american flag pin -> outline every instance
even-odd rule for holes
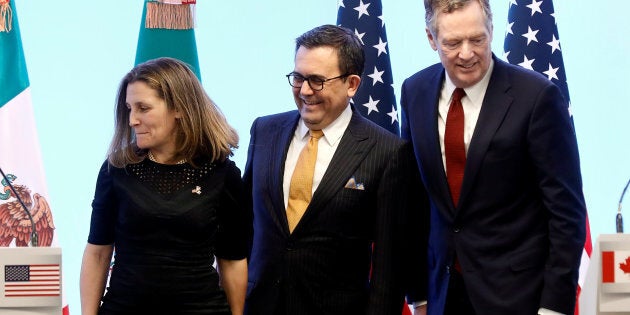
[[[195,189],[192,190],[192,193],[195,193],[199,195],[201,194],[201,188],[200,186],[196,186]]]

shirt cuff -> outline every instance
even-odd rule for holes
[[[413,302],[412,304],[414,309],[418,308],[427,304],[427,301],[419,301],[417,302]]]
[[[538,315],[564,315],[564,314],[549,310],[544,308],[540,308],[538,312]]]

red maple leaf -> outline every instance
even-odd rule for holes
[[[625,262],[620,263],[619,266],[622,271],[627,274],[630,273],[630,256],[625,259]]]

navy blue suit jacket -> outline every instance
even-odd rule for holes
[[[467,291],[477,314],[535,314],[540,307],[573,315],[580,260],[585,239],[585,209],[576,139],[566,102],[556,86],[537,73],[505,63],[494,56],[494,67],[468,151],[459,204],[456,208],[451,200],[440,149],[438,130],[438,99],[446,71],[441,64],[432,65],[409,78],[403,83],[401,105],[401,135],[412,142],[422,179],[430,198],[431,216],[428,249],[429,281],[428,314],[443,314],[450,270],[455,253],[460,263]]]
[[[251,192],[254,215],[254,238],[249,267],[249,281],[245,313],[258,315],[273,314],[299,315],[304,314],[400,314],[403,301],[406,241],[408,237],[404,226],[410,219],[408,215],[411,206],[417,206],[407,192],[416,191],[421,187],[419,176],[413,176],[415,168],[411,146],[403,140],[364,118],[355,111],[332,159],[304,215],[292,233],[289,233],[285,210],[282,182],[287,151],[299,119],[297,110],[256,119],[252,125],[247,164],[244,173],[244,181]],[[360,189],[345,188],[346,184],[353,176]]]

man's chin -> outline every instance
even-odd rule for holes
[[[452,80],[454,84],[458,87],[465,88],[469,87],[479,82],[479,81],[483,78],[481,77],[475,73],[469,73],[467,74],[460,74],[455,78]]]
[[[321,124],[322,120],[320,118],[310,117],[307,115],[302,115],[301,117],[306,126],[310,129],[319,129],[321,128],[316,128]]]
[[[311,111],[303,109],[300,112],[301,117],[303,121],[310,123],[317,123],[321,120],[320,117]]]

